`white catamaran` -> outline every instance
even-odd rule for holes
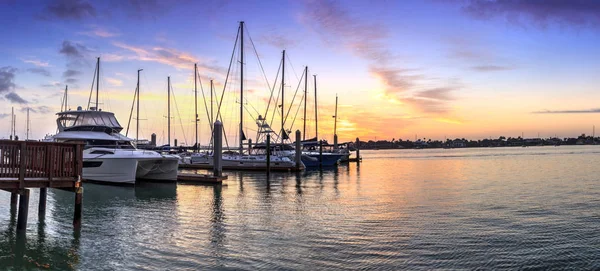
[[[178,169],[178,157],[173,155],[162,155],[154,151],[138,150],[132,143],[133,139],[120,134],[122,128],[113,113],[98,109],[98,90],[100,58],[98,58],[96,71],[96,106],[83,110],[80,105],[76,110],[69,110],[65,100],[65,110],[58,113],[57,123],[58,131],[56,135],[48,137],[47,140],[62,142],[70,142],[77,141],[85,143],[83,154],[83,179],[89,181],[124,184],[135,184],[136,179],[159,180],[176,180]]]

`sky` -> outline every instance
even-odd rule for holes
[[[575,137],[583,133],[592,134],[595,125],[600,128],[600,1],[525,0],[325,1],[194,1],[115,0],[95,1],[78,0],[34,1],[0,0],[0,138],[9,138],[12,107],[16,111],[16,133],[23,139],[26,135],[26,111],[30,112],[30,139],[40,139],[56,132],[56,120],[67,84],[69,109],[87,108],[97,57],[101,59],[99,94],[100,109],[114,113],[126,132],[137,81],[137,69],[143,69],[140,74],[140,116],[133,115],[128,136],[135,137],[136,118],[140,120],[139,138],[148,138],[156,132],[159,143],[167,142],[167,77],[172,78],[171,138],[188,145],[194,144],[194,63],[198,64],[198,94],[199,140],[202,145],[209,143],[210,79],[214,82],[214,95],[222,98],[220,111],[230,146],[238,137],[240,72],[239,46],[234,50],[240,21],[244,21],[244,132],[253,138],[257,130],[256,117],[265,113],[274,130],[280,129],[280,115],[267,110],[272,89],[276,99],[281,88],[280,63],[285,49],[284,109],[289,111],[285,126],[287,131],[303,130],[304,67],[308,67],[306,138],[315,136],[315,103],[314,86],[316,77],[319,137],[333,141],[335,101],[338,95],[337,133],[340,141],[365,140],[470,138],[475,139],[506,137]]]

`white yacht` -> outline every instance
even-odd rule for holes
[[[47,139],[59,142],[72,142],[77,141],[85,143],[83,154],[83,180],[90,181],[124,184],[134,184],[136,179],[159,180],[175,181],[177,177],[179,156],[173,155],[162,155],[155,151],[139,150],[132,144],[133,139],[127,137],[120,134],[122,128],[113,113],[99,110],[92,107],[91,110],[83,110],[79,106],[77,110],[65,111],[57,113],[58,133]]]

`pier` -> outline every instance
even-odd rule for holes
[[[17,230],[22,231],[26,230],[29,205],[30,188],[40,188],[39,214],[42,219],[45,215],[46,207],[47,188],[53,188],[75,192],[75,207],[73,224],[76,229],[80,228],[81,224],[82,201],[83,189],[80,184],[83,164],[83,143],[67,143],[20,141],[0,140],[0,190],[11,193],[11,209],[13,210],[18,207]]]

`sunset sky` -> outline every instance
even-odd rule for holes
[[[593,125],[600,125],[600,1],[477,0],[383,1],[174,1],[110,0],[102,1],[64,0],[58,1],[0,0],[0,138],[8,138],[11,107],[16,111],[18,137],[25,138],[26,108],[30,108],[31,138],[37,139],[56,132],[55,113],[59,111],[65,86],[69,85],[69,108],[86,107],[97,57],[101,57],[100,92],[101,109],[115,113],[122,126],[127,127],[136,81],[137,70],[141,68],[140,138],[149,138],[154,131],[161,143],[166,143],[167,76],[171,76],[176,104],[172,106],[172,138],[193,145],[193,64],[198,63],[200,78],[206,96],[210,79],[214,79],[219,96],[223,88],[239,22],[244,21],[247,28],[245,44],[246,111],[263,112],[270,94],[268,85],[274,85],[282,50],[286,49],[286,107],[290,106],[304,67],[309,67],[308,137],[314,136],[314,101],[312,75],[317,74],[320,136],[332,141],[335,95],[339,95],[338,132],[341,141],[360,139],[468,138],[475,139],[504,136],[547,137],[573,137],[582,133],[591,134]],[[239,109],[239,70],[235,67],[223,103],[224,124],[231,141],[236,142]],[[209,128],[203,99],[199,92],[200,140],[203,145],[209,141]],[[253,137],[256,126],[250,112],[245,119],[245,130]],[[301,110],[292,127],[289,119],[286,129],[302,129]],[[251,37],[265,71],[263,76],[250,39]],[[290,115],[295,114],[300,97],[296,97]],[[273,127],[277,130],[280,117],[276,115]]]

